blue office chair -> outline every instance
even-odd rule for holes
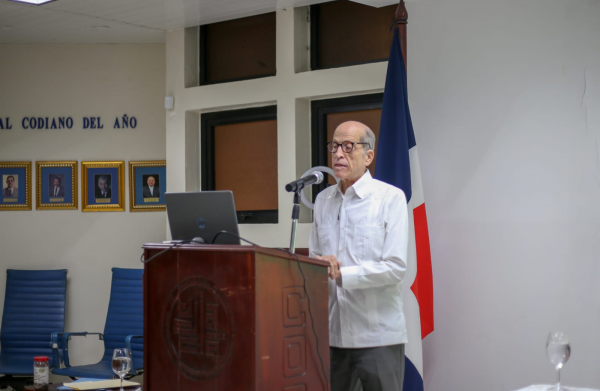
[[[67,270],[14,270],[8,269],[7,276],[5,298],[0,336],[0,374],[5,374],[3,380],[14,375],[27,376],[31,377],[33,373],[33,357],[38,356],[48,356],[50,368],[57,363],[52,360],[52,350],[49,342],[52,331],[64,330],[67,277]]]
[[[143,285],[142,281],[143,269],[132,269],[112,268],[112,282],[110,299],[104,333],[72,332],[58,332],[52,333],[52,341],[54,361],[57,363],[52,371],[53,374],[78,378],[112,379],[116,376],[111,367],[112,355],[115,348],[127,347],[132,353],[132,363],[131,376],[138,375],[143,369]],[[101,361],[95,364],[76,366],[71,366],[68,354],[68,341],[74,336],[86,336],[89,335],[98,335],[100,340],[104,341],[105,350]]]

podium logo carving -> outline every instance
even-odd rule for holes
[[[231,360],[234,339],[233,316],[225,298],[222,293],[215,289],[210,281],[200,277],[190,277],[181,281],[172,291],[168,301],[165,316],[165,336],[171,359],[175,362],[181,373],[194,380],[204,380],[216,377],[227,363]]]

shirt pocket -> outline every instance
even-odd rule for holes
[[[354,236],[352,246],[353,253],[360,259],[367,260],[376,260],[381,258],[385,236],[385,226],[378,226],[356,225],[354,228]]]

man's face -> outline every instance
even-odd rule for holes
[[[101,192],[107,192],[108,187],[106,179],[102,178],[101,177],[98,181],[98,187],[100,188]]]
[[[55,178],[54,181],[54,185],[55,187],[59,187],[60,185],[60,180],[57,178]]]
[[[9,178],[8,176],[6,183],[7,183],[7,187],[10,189],[12,189],[14,185],[14,177],[10,176]]]
[[[149,187],[153,187],[155,185],[155,181],[154,177],[150,177],[147,179],[147,183]]]
[[[333,155],[332,160],[333,168],[335,175],[346,183],[351,184],[358,180],[365,172],[366,168],[373,161],[374,151],[369,151],[365,154],[364,145],[360,144],[355,144],[353,150],[349,153],[344,152],[340,145],[337,150]],[[340,144],[346,141],[350,141],[355,143],[359,143],[361,137],[365,131],[361,124],[354,122],[347,122],[340,125],[335,131],[333,137],[333,141]]]

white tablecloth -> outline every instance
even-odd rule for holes
[[[518,391],[545,391],[549,389],[551,387],[556,385],[552,385],[548,384],[549,385],[534,385],[524,388],[517,390]],[[562,388],[563,387],[567,388],[570,391],[600,391],[600,390],[596,389],[584,388],[578,388],[567,385],[562,384]]]

